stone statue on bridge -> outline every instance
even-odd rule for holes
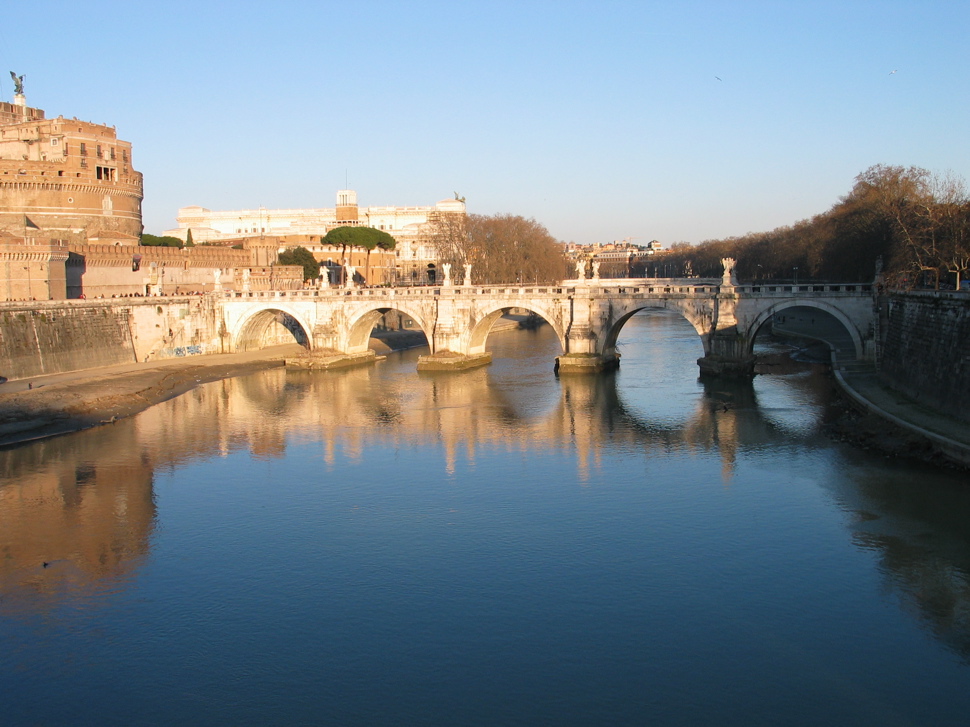
[[[735,286],[739,284],[734,270],[736,262],[735,258],[724,258],[721,260],[723,267],[722,286]]]
[[[577,280],[586,280],[586,260],[578,260],[575,264],[577,275]]]
[[[599,272],[601,263],[595,260],[592,264],[592,280],[599,280],[600,278]]]
[[[345,262],[344,266],[346,273],[345,278],[344,287],[349,289],[354,287],[354,278],[356,274],[356,267]]]
[[[330,287],[329,272],[329,268],[325,265],[320,266],[320,273],[319,277],[320,285],[319,283],[321,289],[327,289]]]
[[[464,276],[463,285],[466,287],[471,287],[471,274],[472,264],[465,263],[464,266]]]
[[[216,292],[221,292],[222,290],[221,278],[222,274],[222,270],[219,268],[214,268],[213,271],[213,277],[214,281],[213,290]]]
[[[445,287],[452,287],[451,271],[452,263],[443,263],[442,267],[444,274],[444,278],[441,284]]]

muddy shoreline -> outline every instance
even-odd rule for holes
[[[84,373],[89,375],[64,382],[39,386],[31,390],[0,395],[0,447],[8,447],[113,422],[140,412],[156,404],[178,396],[203,383],[229,378],[283,365],[283,359],[271,358],[235,363],[228,361],[188,363],[181,367],[153,367],[148,363],[144,369],[114,374],[98,374],[96,370]]]
[[[859,412],[839,391],[833,406],[838,408],[831,420],[825,423],[825,432],[834,440],[849,444],[859,449],[872,452],[890,459],[909,459],[947,468],[960,468],[960,466],[945,456],[927,439],[897,426],[876,414]]]
[[[11,382],[0,386],[0,449],[114,422],[141,412],[156,404],[178,396],[202,384],[285,365],[285,358],[294,354],[294,350],[269,350],[264,353],[214,355],[88,370],[37,378],[30,382]],[[426,345],[423,333],[411,331],[388,331],[370,341],[379,354]],[[294,346],[282,349],[298,349]]]

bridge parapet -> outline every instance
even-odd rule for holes
[[[804,284],[794,285],[778,284],[748,285],[738,286],[734,289],[741,295],[772,295],[778,297],[789,297],[793,295],[800,296],[819,293],[828,296],[840,295],[854,297],[873,295],[873,288],[872,284],[850,283],[820,283],[818,284]]]

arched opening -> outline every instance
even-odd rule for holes
[[[752,327],[749,337],[752,353],[763,358],[766,349],[777,348],[776,343],[782,341],[790,348],[794,346],[794,356],[810,361],[830,362],[830,352],[839,364],[863,359],[863,345],[857,330],[840,312],[833,308],[819,304],[798,304],[774,306],[760,315]]]
[[[614,375],[618,393],[629,416],[642,422],[656,432],[695,428],[698,422],[705,421],[708,400],[697,369],[697,359],[704,355],[704,346],[695,326],[681,310],[652,306],[641,306],[622,315],[607,334],[608,350],[620,356],[621,364]],[[691,412],[686,420],[685,412]]]
[[[235,351],[248,351],[257,350],[269,347],[296,343],[306,348],[310,348],[310,337],[308,332],[305,328],[295,317],[284,311],[277,309],[264,309],[251,316],[242,326],[236,338]]]
[[[697,317],[694,321],[684,310],[657,306],[640,305],[622,314],[607,332],[603,342],[603,352],[606,357],[622,353],[622,347],[618,347],[618,341],[622,331],[625,339],[636,335],[637,339],[646,334],[649,338],[648,329],[660,326],[666,322],[674,322],[686,335],[685,345],[691,345],[693,340],[685,333],[691,331],[700,351],[700,355],[704,354],[704,346],[703,339],[705,322]],[[638,314],[640,315],[635,326],[636,332],[632,330],[624,331],[629,321]]]
[[[420,320],[408,312],[397,308],[384,307],[371,310],[360,316],[351,326],[348,339],[349,352],[362,351],[369,348],[381,353],[391,350],[400,350],[429,345],[429,339]]]
[[[491,311],[478,320],[472,329],[469,342],[469,354],[474,355],[486,352],[486,344],[489,336],[493,331],[524,330],[534,331],[547,324],[559,339],[560,354],[565,352],[563,331],[541,312],[531,308],[513,307],[503,307]]]

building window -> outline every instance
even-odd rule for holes
[[[80,155],[82,156],[86,156],[87,154],[86,143],[84,142],[80,142]]]
[[[117,181],[117,176],[116,169],[102,166],[96,166],[96,177],[98,180],[111,181]]]
[[[99,158],[103,158],[102,150],[102,146],[97,144],[96,149],[96,156]]]
[[[50,146],[54,147],[59,146],[60,142],[60,139],[56,137],[52,137],[50,140]]]

